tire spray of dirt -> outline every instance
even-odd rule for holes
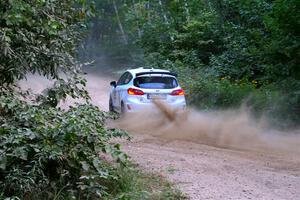
[[[242,107],[242,108],[235,110],[203,112],[194,109],[190,109],[183,111],[179,111],[173,110],[161,102],[154,102],[157,110],[145,111],[140,113],[128,114],[120,119],[115,124],[117,127],[122,128],[131,132],[136,133],[150,134],[156,137],[171,141],[174,140],[182,140],[205,144],[225,148],[230,148],[262,152],[289,154],[295,154],[300,153],[300,135],[298,130],[289,133],[277,131],[271,128],[266,126],[264,120],[258,122],[251,117],[247,109]]]

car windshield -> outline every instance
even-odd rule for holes
[[[172,77],[152,76],[144,76],[142,77],[138,77],[134,79],[134,86],[141,88],[148,89],[170,89],[174,88],[178,86],[177,80],[176,79]]]

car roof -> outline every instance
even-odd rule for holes
[[[170,71],[162,69],[149,68],[145,68],[141,67],[142,68],[128,69],[127,71],[134,75],[134,76],[139,73],[150,72],[160,72],[164,73],[168,72],[166,73],[170,72]]]

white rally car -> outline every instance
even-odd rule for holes
[[[166,70],[156,69],[137,68],[128,70],[124,73],[122,75],[118,81],[113,81],[109,84],[113,87],[110,92],[109,105],[109,110],[114,111],[119,113],[132,112],[140,111],[144,109],[153,107],[153,99],[161,101],[165,104],[172,109],[183,109],[186,107],[186,103],[184,90],[180,86],[176,78],[177,75]]]

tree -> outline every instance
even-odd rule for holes
[[[120,19],[119,13],[119,9],[118,8],[115,0],[112,0],[113,5],[116,17],[117,22],[122,36],[124,43],[124,44],[128,44],[127,37],[124,30],[122,23]]]
[[[300,33],[299,29],[300,25],[300,15],[299,11],[300,7],[300,2],[296,0],[275,0],[272,11],[267,15],[265,21],[267,25],[268,30],[271,32],[271,36],[265,46],[264,51],[269,53],[264,55],[271,66],[268,70],[269,75],[275,78],[286,78],[291,77],[295,79],[300,80],[300,63],[299,59],[300,53],[300,39],[299,37]]]
[[[9,84],[13,83],[17,80],[24,78],[28,72],[41,74],[48,77],[55,78],[59,78],[59,72],[66,72],[76,70],[76,61],[74,57],[76,50],[84,25],[85,17],[91,15],[91,10],[86,1],[78,0],[55,1],[35,0],[31,1],[13,0],[5,0],[0,2],[0,84],[8,83]]]

